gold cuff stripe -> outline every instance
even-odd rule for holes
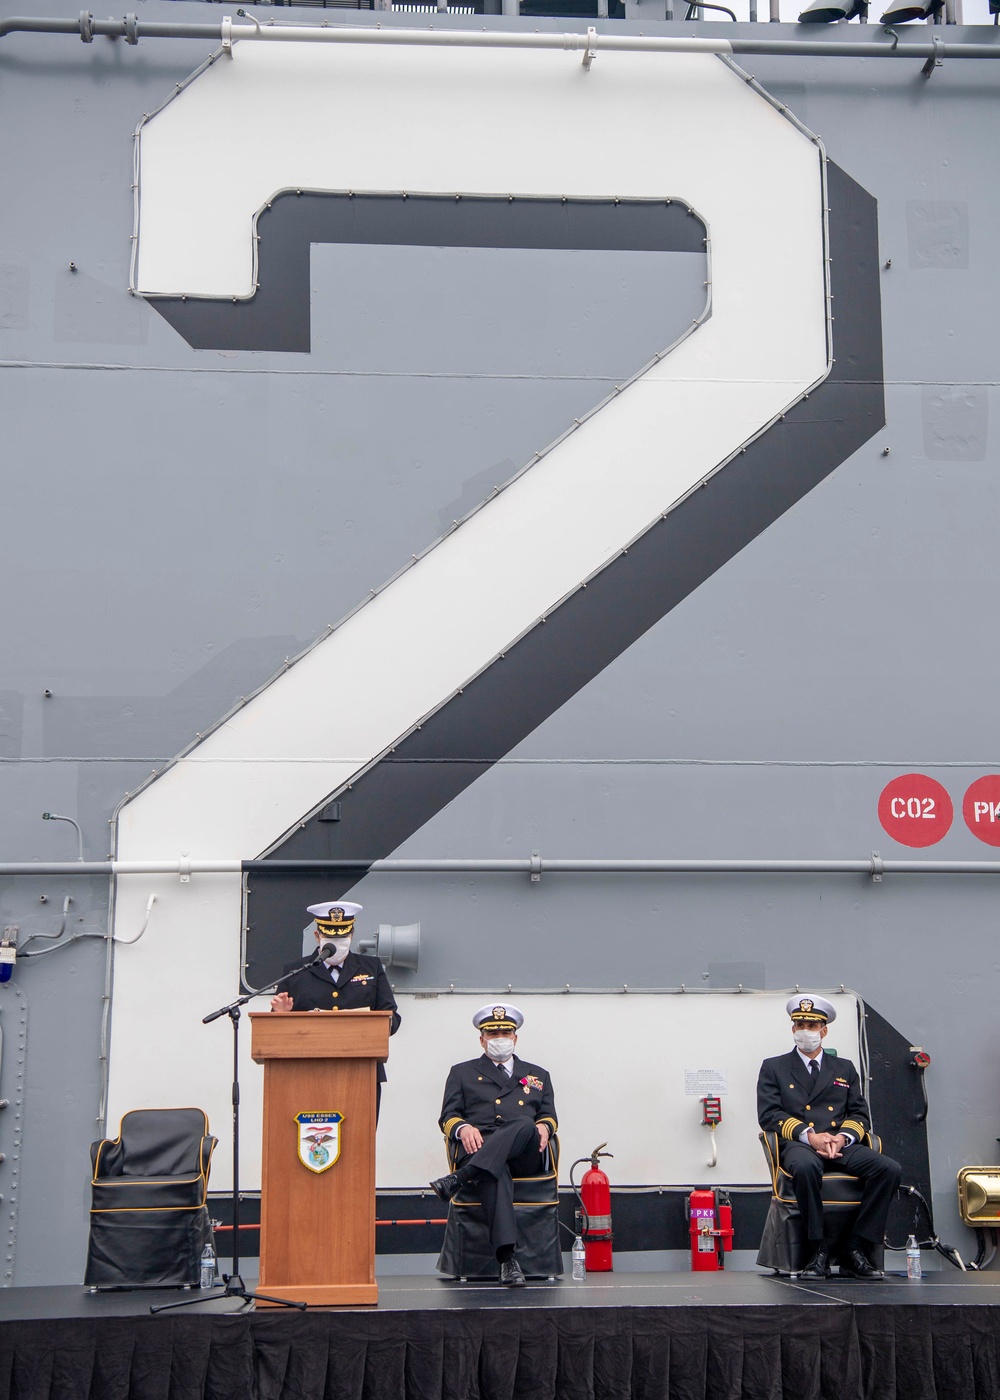
[[[557,1131],[557,1122],[553,1117],[545,1116],[535,1121],[550,1124],[553,1133]]]
[[[803,1121],[796,1118],[788,1118],[781,1124],[781,1134],[784,1140],[789,1141],[793,1140],[797,1132],[801,1130],[805,1125]]]
[[[458,1116],[446,1120],[442,1126],[442,1132],[446,1138],[450,1138],[455,1127],[466,1120]]]
[[[192,1185],[200,1181],[207,1182],[207,1177],[205,1173],[201,1173],[192,1177],[130,1178],[122,1177],[94,1177],[91,1182],[92,1186],[109,1186],[116,1189],[138,1186],[138,1187],[172,1185]]]
[[[549,1208],[558,1203],[553,1199],[548,1200],[528,1201],[515,1200],[512,1204],[517,1208],[525,1208],[540,1209],[548,1207]],[[449,1205],[455,1209],[467,1209],[482,1210],[482,1204],[478,1201],[463,1201],[453,1198]],[[515,1181],[520,1179],[515,1177]]]
[[[205,1208],[205,1200],[199,1205],[184,1207],[177,1206],[173,1207],[116,1207],[92,1208],[88,1214],[92,1215],[109,1213],[112,1214],[155,1213],[163,1214],[168,1213],[200,1211]]]
[[[867,1129],[860,1123],[855,1120],[844,1120],[841,1125],[841,1130],[847,1132],[853,1133],[859,1140],[863,1140],[867,1135]]]

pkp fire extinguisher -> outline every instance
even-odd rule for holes
[[[692,1190],[688,1200],[690,1228],[691,1270],[696,1271],[720,1271],[724,1269],[724,1254],[732,1249],[733,1236],[731,1203],[727,1193],[710,1189]]]
[[[606,1272],[613,1270],[610,1183],[608,1177],[599,1165],[599,1158],[614,1156],[602,1150],[607,1144],[602,1142],[587,1158],[578,1159],[571,1168],[570,1179],[580,1203],[581,1230],[585,1251],[587,1272]],[[575,1168],[589,1160],[590,1165],[577,1189],[573,1174]]]

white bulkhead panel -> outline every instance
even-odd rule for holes
[[[560,1126],[561,1180],[568,1183],[570,1164],[606,1141],[615,1159],[605,1165],[613,1184],[715,1185],[765,1183],[768,1179],[756,1118],[756,1081],[762,1059],[793,1049],[784,993],[552,994],[510,996],[525,1014],[516,1054],[549,1070]],[[409,1046],[423,1046],[421,1053],[393,1054],[383,1095],[377,1145],[377,1181],[381,1187],[422,1186],[447,1170],[442,1137],[434,1131],[449,1064],[477,1057],[481,1049],[470,1018],[485,1000],[482,995],[444,994],[434,998],[406,996],[400,999]],[[838,1012],[824,1043],[859,1065],[858,1002],[852,994],[827,995]],[[699,1070],[705,1083],[722,1082],[722,1123],[714,1133],[718,1162],[710,1169],[713,1133],[702,1125],[701,1091],[692,1090]]]

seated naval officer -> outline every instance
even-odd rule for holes
[[[548,1071],[513,1054],[524,1015],[514,1005],[489,1003],[475,1012],[472,1022],[480,1033],[481,1057],[452,1066],[445,1087],[440,1126],[447,1139],[456,1141],[459,1149],[455,1172],[430,1183],[441,1200],[449,1201],[463,1185],[472,1185],[481,1198],[499,1268],[499,1281],[506,1286],[524,1286],[525,1278],[515,1257],[516,1235],[513,1201],[513,1176],[539,1175],[544,1169],[543,1152],[557,1127],[553,1094]]]
[[[882,1243],[888,1212],[900,1181],[901,1169],[896,1161],[865,1146],[862,1140],[870,1130],[870,1115],[854,1064],[838,1055],[824,1053],[822,1046],[836,1011],[830,1002],[820,996],[796,995],[785,1005],[792,1022],[793,1050],[763,1061],[758,1080],[758,1117],[761,1129],[779,1133],[780,1166],[791,1175],[793,1189],[807,1237],[807,1266],[799,1273],[801,1278],[827,1278],[830,1274],[829,1247],[824,1238],[821,1184],[824,1171],[844,1171],[864,1181],[861,1203],[840,1266],[840,1274],[862,1279],[880,1279],[884,1276],[870,1262],[869,1247]]]
[[[332,944],[336,950],[330,958],[319,964],[313,964],[313,955],[287,964],[283,970],[287,974],[297,967],[301,969],[270,1002],[272,1012],[367,1009],[392,1012],[389,1034],[395,1034],[401,1019],[384,967],[378,957],[358,955],[349,951],[356,917],[362,910],[361,904],[339,901],[309,905],[306,912],[315,918],[315,935],[318,946]],[[384,1065],[380,1062],[378,1068],[379,1087],[386,1077]]]

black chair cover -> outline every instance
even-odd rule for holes
[[[118,1138],[91,1144],[92,1192],[89,1241],[85,1285],[95,1287],[181,1286],[198,1284],[202,1252],[213,1235],[206,1202],[210,1161],[217,1140],[209,1134],[207,1117],[199,1108],[132,1110],[122,1118]]]
[[[553,1134],[548,1151],[548,1171],[538,1177],[514,1177],[514,1184],[517,1260],[528,1277],[556,1277],[564,1272],[558,1223],[558,1139]],[[490,1241],[484,1212],[474,1188],[463,1188],[450,1203],[443,1244],[437,1264],[437,1270],[454,1277],[497,1277],[498,1266]],[[453,1170],[453,1156],[449,1153],[449,1165]]]

